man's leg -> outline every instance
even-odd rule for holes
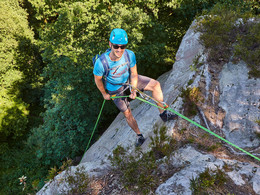
[[[142,80],[145,83],[144,81],[149,81],[143,89],[144,90],[151,91],[152,93],[153,98],[160,102],[163,102],[163,95],[162,90],[160,84],[157,80],[151,79],[147,77],[143,76],[140,76],[138,80],[139,83],[139,79],[141,84]],[[177,117],[177,115],[167,111],[168,110],[159,109],[161,119],[165,122],[171,120],[175,120]],[[164,108],[164,105],[160,103],[157,103],[158,106]]]
[[[134,117],[133,116],[129,106],[129,102],[128,102],[127,98],[117,98],[113,100],[113,101],[117,107],[124,115],[128,124],[133,130],[136,133],[137,137],[135,145],[137,146],[141,146],[145,140],[145,139],[141,133],[139,129],[138,125]],[[110,92],[111,95],[120,93],[123,88],[118,91],[112,92]],[[124,95],[124,92],[123,94],[120,95]]]
[[[131,111],[129,107],[125,112],[123,112],[124,115],[129,126],[133,129],[136,134],[141,134],[137,123],[134,117],[133,116]]]
[[[129,126],[133,129],[136,134],[141,134],[139,128],[135,119],[132,114],[129,103],[130,102],[126,99],[128,98],[117,98],[113,100],[113,101],[117,107],[124,115],[126,119]],[[109,94],[116,94],[125,95],[125,94],[121,92],[124,90],[124,87],[122,87],[118,90],[113,92],[109,92]]]
[[[143,89],[146,91],[151,91],[152,93],[153,98],[160,102],[163,102],[163,95],[160,83],[157,80],[151,79],[147,86]],[[163,107],[164,107],[164,105],[159,103],[157,103],[158,106]],[[162,113],[165,111],[161,109],[160,110],[159,108],[159,112]]]
[[[129,107],[125,112],[123,112],[124,115],[126,119],[129,126],[133,129],[137,136],[136,142],[135,144],[137,147],[142,145],[144,143],[145,139],[141,133],[140,132],[139,128],[135,119],[133,116],[131,111]]]

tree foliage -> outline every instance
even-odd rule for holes
[[[20,96],[20,91],[17,84],[25,77],[21,68],[28,60],[29,56],[24,52],[24,46],[28,46],[33,39],[33,33],[28,25],[27,18],[27,14],[19,5],[17,1],[13,0],[8,1],[4,0],[0,2],[0,9],[1,15],[0,24],[1,28],[0,33],[1,37],[0,48],[0,79],[1,83],[0,94],[0,132],[1,142],[6,142],[8,137],[14,138],[18,136],[22,136],[24,134],[28,120],[27,118],[28,114],[28,104],[25,103]]]
[[[27,137],[30,127],[36,124],[32,115],[37,113],[35,111],[38,107],[37,103],[39,99],[39,86],[41,86],[40,74],[42,65],[41,62],[41,58],[38,52],[37,42],[35,41],[33,32],[29,26],[28,21],[28,13],[22,8],[17,0],[1,0],[0,3],[0,41],[0,115],[0,183],[4,184],[0,190],[0,194],[19,194],[21,191],[18,178],[22,176],[25,172],[29,174],[34,175],[37,169],[32,162],[33,162],[33,155],[30,150],[24,152],[22,140]]]

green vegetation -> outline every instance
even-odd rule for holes
[[[250,69],[249,75],[260,78],[260,59],[259,55],[260,51],[260,34],[259,36],[260,29],[259,16],[258,18],[258,23],[256,18],[256,21],[246,21],[245,24],[241,24],[241,31],[243,32],[238,34],[238,44],[235,45],[235,56],[242,59],[243,60],[247,63],[251,70]]]
[[[181,89],[181,92],[180,97],[184,98],[183,99],[183,103],[184,113],[185,116],[191,117],[196,115],[198,111],[197,109],[197,105],[196,104],[202,101],[203,101],[203,99],[200,92],[199,88],[195,87],[193,88],[187,87],[187,89]]]
[[[210,141],[206,141],[208,140],[204,138],[202,139],[206,142],[205,143],[202,141],[198,143],[197,142],[196,140],[197,145],[199,146],[197,146],[198,148],[199,149],[203,151],[212,152],[216,151],[221,148],[221,144],[219,143],[214,144],[208,143]]]
[[[35,61],[36,56],[32,55],[34,44],[33,32],[31,30],[28,25],[26,12],[20,7],[17,1],[13,0],[9,1],[5,0],[0,2],[1,17],[0,24],[1,25],[0,60],[1,64],[0,69],[0,79],[1,83],[0,94],[0,134],[1,140],[0,144],[1,152],[5,151],[5,149],[10,142],[21,137],[26,133],[28,122],[28,117],[30,109],[28,103],[32,103],[23,100],[23,95],[28,88],[32,88],[32,84],[36,88],[38,83],[31,83],[28,78],[33,76],[30,69],[34,66],[38,65],[36,59]],[[33,65],[28,64],[28,61],[30,61]],[[30,49],[29,53],[26,49]]]
[[[0,194],[25,194],[34,193],[42,187],[48,175],[52,177],[57,173],[54,167],[61,167],[64,160],[82,155],[90,137],[102,101],[102,97],[94,84],[92,71],[93,67],[91,59],[94,55],[107,49],[109,33],[114,27],[123,28],[128,32],[130,41],[128,48],[135,51],[137,59],[139,73],[156,78],[163,73],[171,69],[176,52],[183,36],[196,15],[201,15],[203,9],[210,10],[217,2],[238,5],[245,1],[203,0],[169,0],[165,1],[153,0],[142,1],[116,0],[99,0],[95,1],[77,0],[1,0],[0,5],[0,23],[1,27],[0,34],[0,134],[0,182],[6,184],[0,190]],[[243,59],[252,56],[252,71],[255,72],[257,59],[251,51],[255,46],[249,45],[259,39],[252,38],[247,45],[245,39],[256,33],[259,27],[250,27],[246,34],[241,35],[237,40],[240,46],[236,48],[236,55]],[[103,116],[97,132],[94,137],[93,141],[98,138],[110,123],[118,112],[112,103],[108,103],[105,107]],[[167,154],[168,146],[162,149],[158,148],[158,140],[154,140],[154,149],[158,154],[148,158],[156,158]],[[259,6],[253,1],[249,1],[253,13],[258,14]],[[20,185],[19,179],[26,175],[26,185]],[[242,56],[241,52],[245,47],[248,51]],[[52,168],[51,175],[47,172]]]
[[[47,177],[48,181],[53,182],[57,182],[57,186],[63,185],[63,187],[61,193],[64,194],[91,194],[90,182],[90,178],[87,172],[83,166],[77,167],[76,166],[76,170],[73,170],[72,163],[72,159],[67,159],[69,160],[64,161],[62,166],[58,169],[55,167],[50,169]],[[62,177],[55,181],[55,176],[61,173],[62,172],[64,172],[64,175]],[[40,181],[36,180],[34,181],[33,182],[34,186],[38,186]],[[35,188],[39,190],[37,187]]]
[[[147,153],[143,154],[140,148],[136,149],[135,154],[134,156],[131,156],[126,153],[128,149],[125,149],[120,146],[118,146],[113,152],[113,156],[111,159],[112,164],[120,175],[121,177],[121,181],[124,186],[128,191],[132,191],[141,192],[145,194],[147,194],[152,190],[154,190],[158,183],[158,178],[154,173],[158,166],[158,163],[156,163],[155,157],[152,153]]]
[[[0,194],[17,194],[30,192],[26,190],[30,187],[33,192],[32,181],[38,176],[39,181],[46,173],[45,169],[39,169],[40,165],[35,158],[32,150],[25,146],[24,141],[26,141],[31,129],[38,126],[42,122],[42,118],[38,115],[44,110],[40,98],[42,94],[43,79],[40,75],[42,71],[43,65],[39,51],[39,47],[34,37],[34,33],[31,29],[28,22],[28,13],[22,8],[17,0],[2,0],[0,3],[0,24],[1,28],[0,33],[0,106],[0,181],[3,187],[0,190]],[[27,181],[20,182],[19,180],[24,175]]]
[[[194,64],[190,65],[190,69],[193,71],[196,71],[197,73],[198,69],[199,68],[205,63],[201,62],[200,61],[201,55],[197,55],[199,56],[195,56],[194,60],[193,58],[193,63]]]
[[[155,136],[150,138],[152,141],[150,147],[151,147],[151,151],[144,153],[141,151],[140,147],[136,148],[134,155],[128,154],[127,153],[128,150],[120,146],[119,146],[113,151],[113,155],[110,158],[111,163],[114,168],[114,172],[118,174],[121,179],[122,183],[127,190],[131,192],[138,192],[144,194],[148,194],[155,191],[159,184],[168,177],[167,173],[164,173],[164,175],[158,176],[159,171],[159,165],[167,162],[167,158],[176,148],[176,141],[170,137],[166,135],[167,128],[163,126],[158,130],[156,126],[154,130]]]
[[[224,62],[228,62],[231,56],[233,56],[233,61],[235,62],[241,59],[245,61],[248,65],[250,69],[249,76],[260,77],[260,62],[259,58],[260,46],[260,38],[259,34],[260,30],[259,17],[258,15],[254,15],[250,12],[250,8],[246,2],[239,2],[240,6],[221,4],[217,4],[213,9],[208,12],[205,12],[203,17],[198,17],[197,31],[201,32],[200,40],[205,47],[208,52],[208,61],[211,65],[218,64],[219,67]]]
[[[88,174],[87,173],[87,172],[83,166],[79,167],[77,167],[75,172],[72,172],[72,170],[70,166],[66,171],[64,177],[58,182],[64,183],[66,184],[65,189],[69,189],[67,190],[62,192],[62,194],[91,194],[90,186],[90,179]]]
[[[155,156],[156,159],[159,159],[164,157],[165,156],[169,157],[169,156],[176,148],[176,140],[175,140],[170,137],[166,135],[167,131],[167,130],[166,126],[162,126],[159,130],[157,126],[154,129],[153,133],[157,136],[153,137],[151,137],[151,142],[150,146],[152,151]]]
[[[209,194],[212,192],[216,192],[218,188],[222,187],[227,180],[226,175],[219,169],[213,171],[207,168],[204,172],[200,173],[198,177],[196,178],[192,178],[190,181],[190,188],[195,195],[198,194]]]
[[[72,160],[70,159],[67,160],[62,162],[62,165],[59,169],[55,166],[48,171],[48,176],[46,177],[47,181],[53,180],[56,175],[58,175],[58,174],[72,166]]]

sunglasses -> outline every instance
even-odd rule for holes
[[[121,49],[125,49],[126,47],[126,45],[121,45],[121,46],[114,44],[112,45],[114,49],[118,49],[120,46]]]

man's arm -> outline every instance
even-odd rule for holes
[[[130,69],[131,73],[131,85],[135,87],[136,89],[138,81],[138,80],[137,65],[136,65]],[[136,95],[136,91],[134,90],[132,90],[131,95],[129,97],[133,99],[135,99]]]
[[[102,80],[102,76],[98,76],[94,75],[94,79],[97,87],[102,94],[104,99],[107,100],[111,100],[110,97],[110,96],[106,91]]]

